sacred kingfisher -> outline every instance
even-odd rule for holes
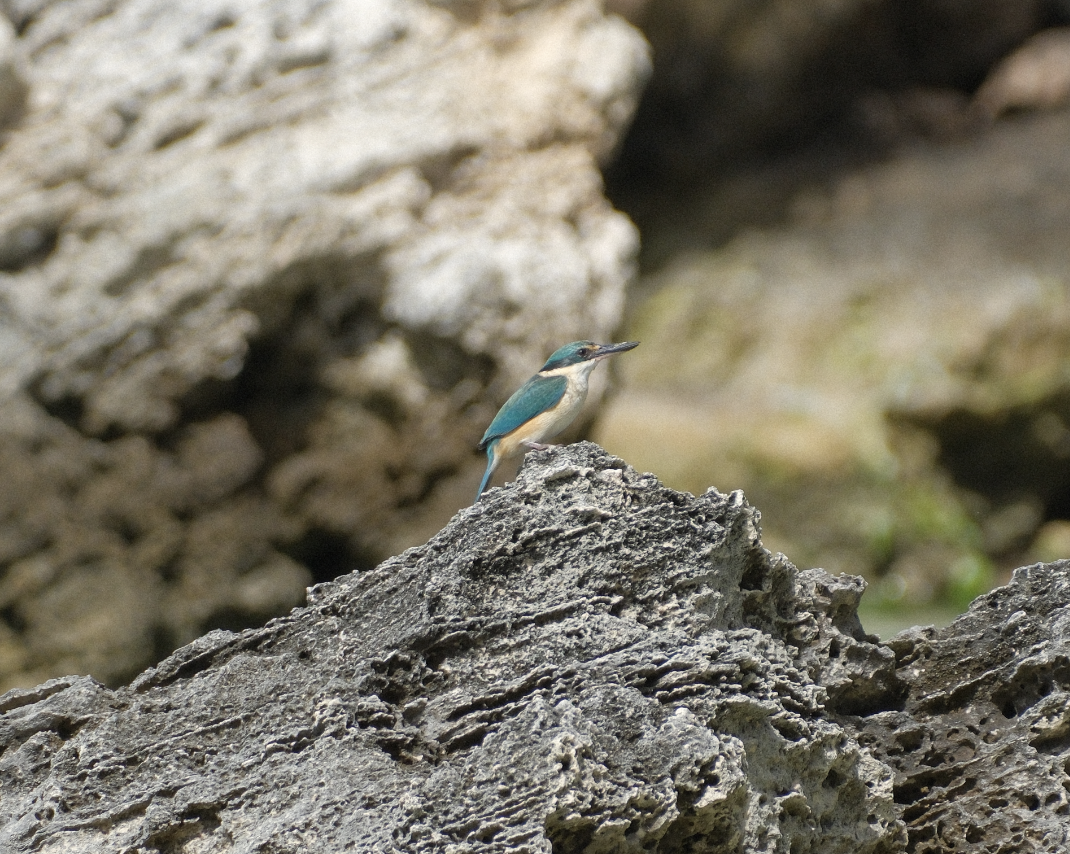
[[[477,502],[501,461],[517,453],[521,447],[542,450],[549,447],[542,442],[563,431],[577,416],[587,396],[589,376],[600,361],[613,354],[633,349],[639,342],[600,345],[591,341],[577,341],[565,345],[552,354],[543,367],[512,395],[501,408],[486,431],[478,447],[487,452],[488,464],[476,498]]]

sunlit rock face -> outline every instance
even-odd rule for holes
[[[462,511],[427,542],[364,572],[313,587],[307,605],[256,630],[210,632],[115,690],[76,675],[0,695],[0,850],[7,852],[245,851],[280,850],[500,854],[617,851],[655,854],[818,851],[836,854],[940,854],[949,850],[1051,852],[1067,849],[1070,778],[1070,561],[1025,566],[946,629],[916,627],[883,644],[863,630],[857,610],[865,584],[859,577],[798,568],[763,547],[759,513],[739,492],[677,493],[589,442],[529,454],[517,480]]]
[[[480,466],[471,449],[500,400],[564,340],[606,337],[618,325],[637,240],[636,230],[603,199],[598,164],[611,151],[635,104],[650,61],[641,36],[593,2],[458,3],[235,0],[224,4],[76,1],[5,4],[15,32],[0,48],[0,455],[6,472],[0,487],[0,684],[35,682],[51,673],[87,672],[114,683],[208,628],[255,624],[300,602],[309,581],[374,562],[426,537],[472,496]]]
[[[897,707],[903,693],[891,651],[863,632],[857,616],[860,579],[797,568],[761,545],[758,513],[739,493],[678,494],[588,442],[531,454],[515,484],[491,490],[430,540],[379,566],[313,588],[308,606],[258,629],[208,634],[114,692],[88,679],[61,679],[0,698],[0,751],[5,795],[0,806],[0,847],[15,854],[60,845],[68,852],[111,852],[140,846],[213,852],[313,845],[317,851],[502,852],[821,852],[867,854],[905,850],[889,768],[855,738],[850,715],[879,715]]]

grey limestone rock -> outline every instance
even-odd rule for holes
[[[901,807],[911,851],[923,854],[951,851],[990,852],[1065,852],[1070,845],[1070,560],[1016,569],[1010,584],[978,598],[967,612],[944,630],[914,628],[895,637],[889,643],[897,658],[897,673],[908,689],[903,707],[863,718],[858,738],[895,771],[895,800]]]
[[[760,545],[759,514],[737,493],[677,494],[587,442],[530,454],[516,482],[462,511],[432,540],[378,566],[313,588],[308,605],[259,629],[207,634],[117,690],[83,677],[62,679],[0,697],[0,849],[17,852],[593,852],[888,852],[904,850],[889,771],[853,734],[852,720],[833,711],[834,704],[867,714],[893,708],[900,694],[891,657],[862,633],[853,614],[856,582],[798,570]],[[854,664],[830,670],[827,660],[835,643]]]
[[[623,20],[604,17],[594,2],[528,3],[506,15],[480,3],[233,0],[214,11],[197,3],[75,1],[41,5],[21,34],[31,98],[27,115],[7,141],[0,159],[0,233],[24,249],[5,263],[2,390],[33,388],[41,401],[76,400],[84,429],[165,429],[177,419],[176,399],[205,378],[231,378],[241,369],[250,337],[283,323],[295,298],[308,294],[327,325],[376,306],[357,334],[378,338],[387,322],[448,337],[468,353],[498,356],[503,335],[531,342],[512,356],[529,364],[546,343],[531,336],[539,321],[558,323],[558,334],[606,331],[617,322],[634,231],[601,197],[596,162],[613,144],[630,111],[647,58],[642,40]],[[558,190],[534,192],[551,175]]]
[[[243,628],[289,610],[311,579],[370,565],[430,536],[473,493],[481,464],[472,449],[498,402],[563,340],[608,336],[618,323],[639,237],[603,196],[599,168],[630,116],[650,62],[640,34],[592,0],[511,3],[407,0],[179,0],[6,0],[19,37],[0,40],[0,458],[0,685],[27,684],[76,668],[115,684],[211,627]],[[25,86],[22,110],[6,110],[21,89],[4,81],[10,69]]]

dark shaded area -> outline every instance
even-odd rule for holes
[[[407,329],[406,339],[417,367],[430,388],[448,392],[464,380],[475,380],[482,388],[490,383],[495,367],[490,357],[485,354],[469,354],[457,342],[424,330],[417,333]]]
[[[332,359],[357,355],[383,333],[378,303],[386,277],[375,256],[351,257],[339,255],[297,265],[278,274],[295,296],[291,304],[256,309],[263,316],[277,319],[275,325],[253,341],[241,372],[231,381],[212,380],[200,384],[183,398],[181,423],[204,420],[226,410],[243,417],[264,456],[261,481],[275,465],[307,447],[309,428],[316,423],[333,393],[322,385],[322,371]],[[298,541],[282,544],[283,551],[309,569],[315,582],[328,581],[344,573],[372,567],[379,561],[359,551],[358,538],[312,527]],[[384,395],[376,408],[376,400],[363,401],[368,409],[389,421],[394,400]],[[252,623],[231,620],[212,627],[236,630],[249,627]]]
[[[841,5],[824,16],[815,9],[788,12],[776,4],[716,8],[681,0],[645,4],[635,20],[654,48],[654,71],[630,129],[606,173],[607,195],[636,221],[644,237],[642,266],[656,269],[677,251],[720,245],[743,228],[776,226],[789,216],[788,203],[803,187],[824,185],[851,167],[888,157],[899,145],[917,138],[948,139],[971,131],[972,119],[964,112],[968,101],[992,65],[1036,31],[1070,21],[1070,7],[1056,0],[960,2],[956,0],[901,0]]]
[[[267,467],[305,447],[307,430],[332,394],[322,386],[322,370],[331,359],[356,355],[382,334],[383,322],[378,308],[387,277],[376,256],[330,255],[290,267],[278,273],[279,282],[264,288],[265,293],[276,293],[276,287],[293,294],[292,301],[251,307],[263,321],[265,330],[253,340],[241,371],[233,380],[204,382],[187,394],[181,403],[182,421],[201,420],[224,409],[242,415],[265,455]]]
[[[55,249],[59,236],[59,225],[55,223],[45,223],[11,230],[0,238],[0,272],[13,273],[44,263]]]
[[[80,432],[82,420],[85,412],[85,405],[81,398],[71,394],[65,394],[56,398],[50,398],[44,391],[42,385],[39,381],[31,386],[29,390],[31,396],[44,410],[48,415],[59,420],[76,431]]]
[[[983,498],[990,508],[1000,508],[1021,500],[1038,501],[1044,520],[1070,519],[1070,393],[1062,392],[1039,401],[983,412],[962,409],[933,413],[892,413],[889,418],[893,426],[920,430],[932,436],[938,444],[937,463],[949,473],[960,487]]]
[[[286,554],[308,568],[315,583],[327,582],[345,573],[356,571],[365,571],[374,567],[377,562],[372,556],[359,553],[350,537],[322,529],[314,528],[305,532],[299,540],[287,546],[283,550]]]
[[[21,35],[48,4],[48,0],[30,0],[30,2],[22,2],[22,0],[0,0],[0,11],[12,24],[17,35]]]
[[[183,421],[198,420],[224,410],[236,412],[245,419],[264,454],[268,466],[299,450],[306,442],[306,433],[328,396],[316,379],[322,360],[321,348],[302,340],[298,331],[309,316],[307,307],[295,306],[294,322],[253,341],[241,372],[232,381],[211,381],[203,383],[183,399]]]
[[[200,633],[214,629],[241,631],[282,615],[302,602],[305,584],[372,567],[382,558],[365,553],[361,532],[347,538],[302,516],[300,486],[280,501],[270,479],[287,460],[309,447],[311,430],[336,392],[324,387],[325,366],[356,355],[383,334],[379,305],[384,274],[375,256],[338,253],[283,270],[278,286],[286,297],[256,308],[263,329],[234,378],[198,383],[178,400],[178,415],[171,426],[154,435],[123,433],[113,426],[84,444],[87,400],[44,375],[30,387],[30,395],[56,420],[48,443],[31,450],[10,436],[2,447],[5,479],[0,518],[6,533],[0,551],[7,593],[0,619],[11,649],[24,650],[24,670],[47,667],[48,657],[104,649],[86,668],[102,681],[118,686]],[[45,581],[17,582],[28,573],[17,561],[36,550],[51,569],[50,606],[39,606]],[[102,581],[84,591],[83,573],[96,569]],[[134,267],[167,260],[164,255],[140,259]],[[51,471],[32,460],[49,458],[57,464]],[[55,515],[63,521],[51,527],[40,522]]]
[[[939,423],[930,425],[930,429],[940,443],[939,461],[964,488],[983,494],[998,506],[1025,495],[1039,496],[1044,504],[1046,518],[1070,518],[1070,430],[1066,426],[1070,416],[1070,398],[1062,397],[1035,406],[1017,407],[999,412],[993,417],[962,410],[954,411]]]

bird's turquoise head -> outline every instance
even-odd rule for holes
[[[553,353],[542,368],[541,372],[550,371],[568,367],[586,362],[595,362],[613,354],[626,351],[638,346],[639,342],[629,342],[601,345],[591,341],[576,341],[563,346]]]

